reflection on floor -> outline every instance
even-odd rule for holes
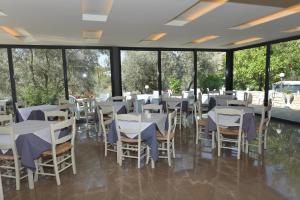
[[[191,200],[200,199],[245,199],[300,199],[300,126],[272,121],[268,141],[269,147],[263,158],[259,158],[254,151],[249,157],[244,155],[238,162],[231,152],[223,153],[222,157],[218,158],[215,151],[212,152],[210,148],[195,144],[193,128],[184,129],[176,134],[176,146],[177,154],[172,167],[168,167],[167,160],[159,160],[154,170],[148,165],[138,171],[135,160],[126,160],[121,168],[116,163],[116,155],[111,153],[105,158],[101,138],[92,131],[87,132],[83,124],[78,127],[76,154],[78,174],[74,176],[71,169],[61,174],[62,185],[58,187],[53,177],[41,177],[35,185],[35,190],[29,191],[26,181],[22,181],[21,190],[15,191],[14,182],[4,180],[4,192],[6,200],[30,200],[60,200],[109,199],[113,200],[120,199],[165,199]]]

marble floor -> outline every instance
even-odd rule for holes
[[[243,155],[238,162],[232,152],[224,152],[220,158],[217,154],[204,144],[195,145],[193,128],[178,130],[176,134],[176,157],[173,161],[173,166],[169,168],[166,160],[159,160],[156,164],[156,168],[152,169],[150,165],[144,166],[139,170],[135,160],[125,160],[123,167],[117,166],[115,153],[110,153],[104,158],[103,144],[100,137],[92,131],[87,132],[84,124],[78,126],[78,135],[76,143],[77,175],[73,175],[71,169],[61,173],[62,186],[57,186],[54,177],[40,177],[33,190],[29,190],[27,181],[22,181],[21,190],[17,192],[13,181],[3,180],[5,200],[68,200],[109,199],[113,200],[122,199],[135,199],[144,200],[148,199],[161,200],[190,200],[203,199],[207,200],[218,199],[241,199],[245,200],[260,199],[276,200],[283,199],[300,199],[300,126],[272,120],[268,140],[269,147],[263,157],[258,157],[253,148],[249,156]]]

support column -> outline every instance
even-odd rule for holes
[[[12,50],[11,48],[7,48],[8,63],[9,69],[10,80],[11,88],[12,102],[13,110],[16,116],[17,121],[18,121],[15,103],[17,102],[16,88],[15,84],[14,73],[13,63]]]
[[[226,53],[226,72],[225,87],[226,91],[229,90],[233,90],[233,66],[234,52],[232,50],[228,50]]]
[[[66,100],[69,100],[68,83],[67,70],[67,63],[66,52],[65,48],[62,48],[62,53],[63,69],[64,81],[65,97]]]
[[[271,45],[269,44],[267,44],[266,49],[266,58],[265,75],[265,86],[264,90],[265,88],[264,101],[264,106],[268,106],[269,92],[270,70],[270,65],[271,49]]]
[[[159,95],[163,94],[162,93],[162,83],[161,68],[161,52],[159,49],[158,54],[158,85]]]
[[[122,91],[121,72],[121,60],[120,49],[117,47],[112,47],[110,50],[110,56],[111,70],[111,74],[112,92],[112,96],[122,96]]]
[[[194,80],[193,80],[194,82],[194,93],[195,101],[197,101],[197,51],[195,50],[193,51],[194,65],[194,78],[193,76]]]

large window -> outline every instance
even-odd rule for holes
[[[181,94],[181,91],[186,91],[192,89],[193,89],[194,76],[193,57],[193,52],[185,51],[162,51],[161,56],[162,56],[161,60],[162,64],[161,63],[162,71],[162,87],[164,91],[170,91],[174,94]]]
[[[275,44],[271,46],[272,50],[271,58],[270,75],[270,90],[269,97],[273,99],[273,107],[285,108],[288,113],[290,109],[300,111],[300,40],[294,40],[292,41]]]
[[[8,113],[11,113],[12,109],[12,105],[11,90],[10,79],[9,74],[9,70],[7,56],[7,50],[5,49],[0,49],[0,78],[1,82],[0,87],[0,101],[5,101],[7,105],[7,109]]]
[[[121,63],[122,85],[122,89],[123,93],[136,91],[142,93],[151,93],[155,90],[158,90],[158,53],[155,51],[121,51]]]
[[[204,52],[200,51],[202,52],[197,52],[197,88],[201,90],[203,92],[207,92],[207,90],[220,90],[224,87],[225,79],[225,69],[226,57],[226,53],[222,52]]]
[[[252,104],[261,105],[263,104],[264,97],[265,77],[265,71],[266,51],[266,47],[262,45],[262,47],[247,49],[234,52],[234,68],[233,79],[234,88],[238,93],[238,99],[243,99],[244,92],[252,93]]]
[[[66,51],[68,67],[68,81],[69,95],[77,97],[86,97],[107,98],[111,93],[111,76],[110,61],[109,50],[81,49],[71,49]]]
[[[20,48],[16,49],[13,49],[14,75],[16,84],[17,99],[25,102],[29,105],[52,104],[57,103],[58,98],[64,98],[64,91],[62,59],[62,51],[58,49],[27,49]]]

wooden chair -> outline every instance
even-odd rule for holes
[[[168,159],[168,165],[171,166],[171,153],[174,159],[176,157],[175,150],[175,134],[177,118],[177,112],[176,110],[171,113],[168,114],[168,131],[166,135],[161,134],[158,130],[157,135],[157,141],[159,142],[159,146],[158,150],[161,152],[167,152],[167,154],[166,155],[162,154],[159,155],[159,158],[164,158]],[[149,160],[150,153],[149,151],[147,154],[147,164]],[[147,151],[151,150],[148,147]]]
[[[247,107],[248,106],[247,101],[237,100],[227,100],[227,106],[243,106]]]
[[[104,144],[105,146],[105,156],[106,158],[107,154],[108,151],[117,152],[116,148],[116,144],[112,144],[112,145],[108,143],[108,134],[110,126],[113,120],[115,114],[113,106],[104,106],[100,107],[98,104],[97,109],[98,117],[100,126],[99,127],[99,134],[101,130],[102,131]]]
[[[196,124],[196,144],[198,144],[199,140],[207,141],[211,141],[212,148],[216,147],[215,146],[215,136],[213,131],[211,137],[212,138],[206,137],[208,136],[205,132],[205,128],[208,124],[208,119],[206,116],[204,119],[202,112],[201,103],[198,99],[198,101],[194,103],[194,108],[195,112],[194,116]]]
[[[236,97],[237,92],[236,91],[228,90],[226,91],[224,91],[224,95],[231,95],[235,97]]]
[[[143,113],[147,110],[151,112],[152,110],[152,112],[156,112],[163,113],[163,110],[162,105],[154,104],[145,104],[143,105],[142,106],[142,111]]]
[[[26,107],[26,103],[21,101],[17,101],[19,102],[15,102],[15,105],[17,109],[20,108],[25,108]]]
[[[75,110],[76,106],[77,105],[68,103],[66,104],[59,105],[59,110],[62,111],[68,112],[68,118],[75,117]]]
[[[221,149],[227,149],[236,150],[237,152],[237,159],[240,159],[241,148],[241,144],[243,135],[242,133],[243,113],[244,115],[243,110],[240,110],[228,108],[223,108],[219,109],[215,108],[216,116],[217,133],[218,149],[218,156],[222,155],[221,154]],[[233,121],[229,121],[223,120],[221,123],[220,118],[220,116],[227,116],[231,117],[235,116],[237,118]],[[226,146],[222,145],[225,143],[232,143],[236,145],[238,146],[236,147]]]
[[[9,140],[9,143],[4,142],[0,140],[0,149],[4,149],[11,150],[13,154],[0,154],[0,169],[2,170],[1,175],[2,177],[15,179],[16,183],[16,190],[20,190],[20,182],[23,178],[27,177],[27,175],[24,171],[24,169],[21,165],[19,159],[18,153],[16,147],[15,140],[15,136],[14,132],[12,115],[8,115],[0,115],[0,120],[1,124],[0,129],[0,135],[6,135]]]
[[[46,111],[44,112],[45,116],[45,121],[60,121],[67,120],[68,118],[68,112],[66,111]]]
[[[140,168],[140,164],[142,159],[146,156],[146,152],[147,146],[142,142],[141,135],[141,115],[122,114],[118,115],[115,115],[116,128],[118,136],[117,147],[117,151],[118,162],[121,167],[123,158],[133,158],[137,159],[138,163],[138,168]],[[132,127],[122,127],[119,125],[121,121],[125,121],[136,122],[136,123],[137,124]],[[136,139],[132,139],[127,137],[126,134],[138,134]],[[133,155],[129,152],[136,152],[137,154],[138,155]]]
[[[182,98],[177,98],[172,97],[168,98],[163,98],[163,101],[167,102],[166,103],[167,113],[170,113],[176,110],[177,116],[177,124],[179,124],[179,128],[181,129],[182,123]]]
[[[246,151],[248,154],[248,145],[251,146],[257,146],[259,155],[260,154],[262,154],[262,146],[263,144],[263,149],[267,149],[267,137],[268,129],[271,117],[272,105],[272,104],[267,105],[269,106],[263,107],[261,114],[261,119],[259,124],[256,128],[257,133],[258,137],[258,144],[250,143],[249,144],[247,140],[246,143]]]
[[[6,101],[0,100],[0,115],[6,115],[7,114],[6,105]]]
[[[45,159],[44,163],[41,159],[36,160],[36,164],[35,181],[39,180],[38,179],[38,175],[55,176],[57,185],[60,185],[61,183],[59,174],[71,166],[73,170],[73,174],[76,174],[75,152],[75,146],[74,146],[76,127],[75,122],[75,118],[72,118],[50,125],[51,135],[51,150],[45,151],[42,155],[43,158],[51,158],[49,159]],[[43,168],[54,168],[54,173],[44,171]],[[57,135],[64,131],[64,136],[60,137]]]
[[[90,98],[83,100],[84,105],[84,109],[85,117],[87,125],[91,124],[95,124],[96,120],[95,118],[96,116],[96,100],[91,98]]]
[[[115,96],[110,98],[112,99],[110,100],[115,101],[121,101],[125,102],[126,101],[126,97],[124,96]]]

